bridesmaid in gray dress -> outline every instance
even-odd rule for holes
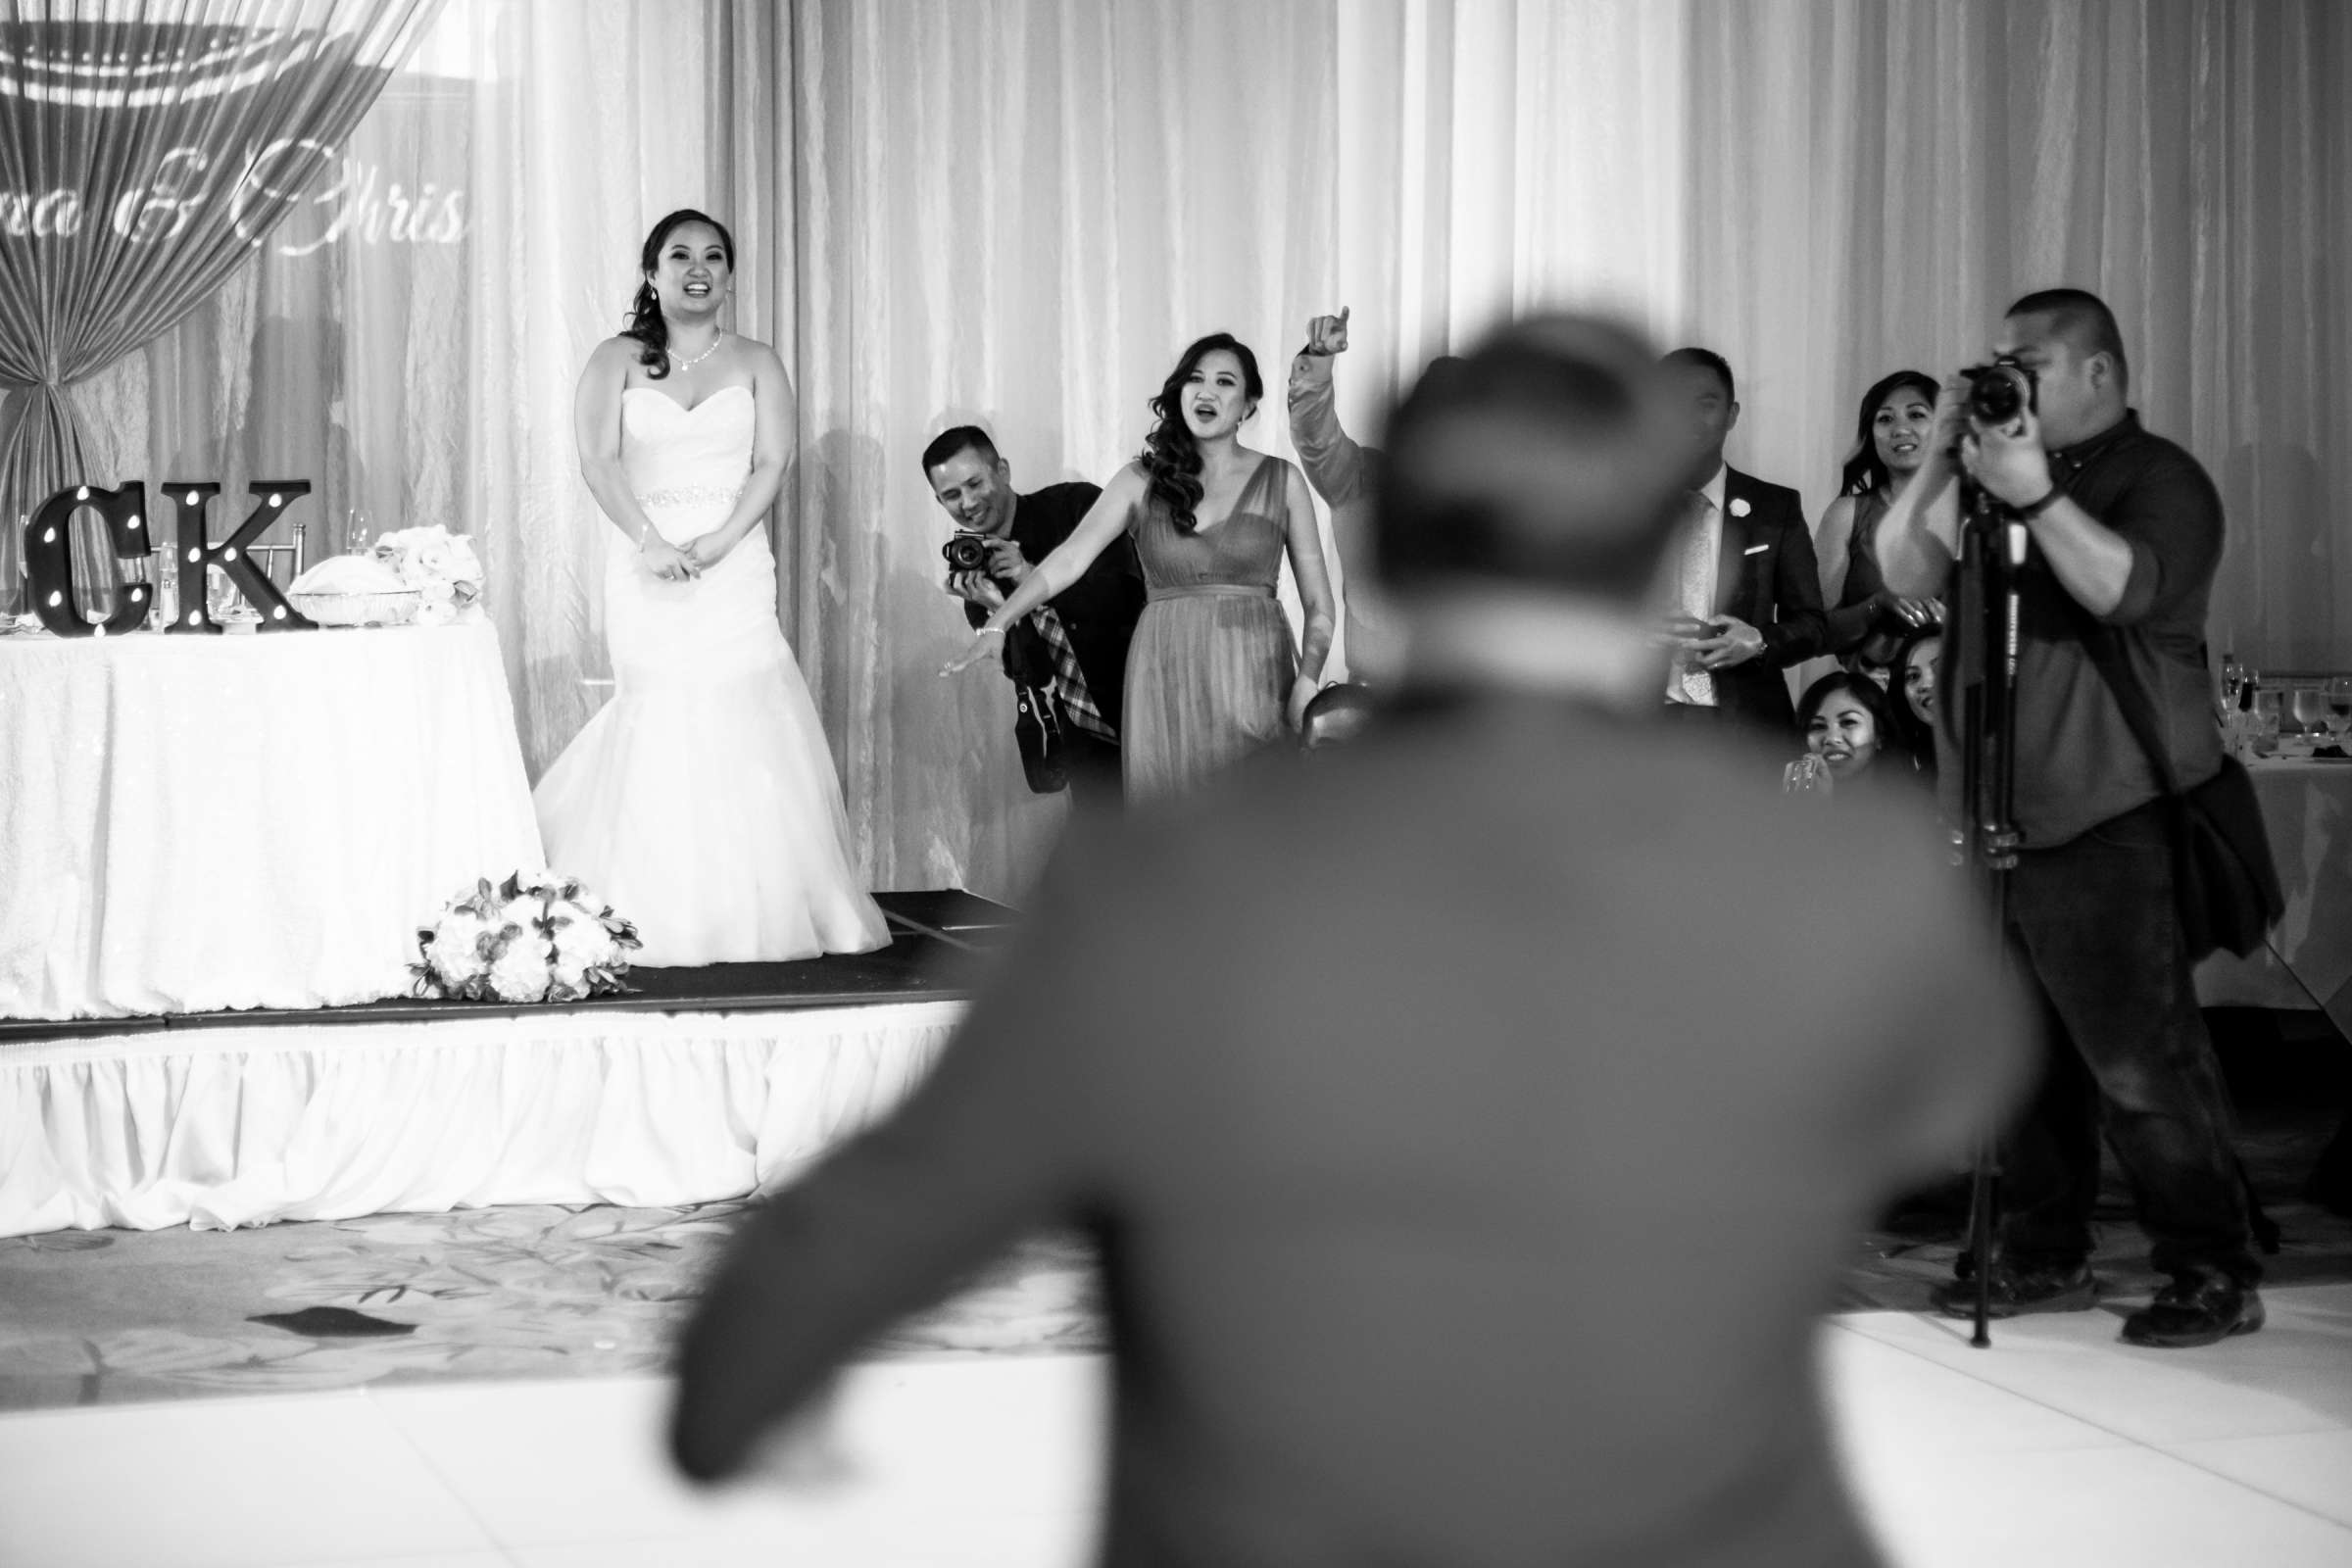
[[[1293,464],[1240,445],[1238,432],[1264,395],[1256,361],[1247,346],[1221,332],[1193,343],[1151,405],[1157,417],[1143,454],[1114,477],[1075,530],[976,631],[974,648],[948,666],[950,673],[1000,651],[1004,630],[1067,586],[1122,532],[1132,532],[1150,599],[1130,648],[1122,752],[1128,797],[1137,802],[1181,793],[1214,770],[1296,727],[1319,687],[1334,629],[1333,599],[1306,483]],[[1274,595],[1286,550],[1304,613],[1303,645],[1294,650],[1290,626]]]

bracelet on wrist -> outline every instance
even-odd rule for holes
[[[982,625],[978,630],[977,635],[984,635],[994,634],[1002,637],[1006,635],[1006,628],[1003,626]]]

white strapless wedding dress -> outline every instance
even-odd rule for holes
[[[605,583],[608,644],[617,691],[549,769],[533,794],[550,866],[580,879],[637,927],[644,945],[633,960],[648,967],[795,958],[876,950],[889,942],[885,919],[852,869],[842,795],[815,709],[776,619],[775,564],[764,531],[757,529],[698,579],[670,582],[652,577],[625,537],[609,528]],[[749,472],[756,401],[749,388],[724,388],[689,411],[655,388],[630,388],[621,395],[622,467],[646,515],[662,538],[681,546],[724,521]]]

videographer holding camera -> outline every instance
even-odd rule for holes
[[[2157,1269],[2173,1282],[2124,1323],[2123,1339],[2141,1346],[2200,1347],[2263,1324],[2243,1184],[2229,1140],[2230,1109],[2194,992],[2176,888],[2173,828],[2164,783],[2126,708],[2150,714],[2180,790],[2217,775],[2223,753],[2203,660],[2208,600],[2225,539],[2220,496],[2200,465],[2177,444],[2145,431],[2127,402],[2128,365],[2113,313],[2091,293],[2057,288],[2025,296],[2008,311],[1993,365],[1963,372],[1944,387],[1931,464],[1880,524],[1880,558],[1894,592],[1943,595],[1958,546],[1928,523],[1926,502],[1960,469],[2030,531],[2030,555],[2019,575],[2013,819],[2022,843],[2009,883],[2008,942],[2045,1019],[2046,1074],[2029,1108],[2002,1143],[1999,1248],[1989,1291],[1993,1315],[2090,1308],[2099,1289],[2088,1268],[2103,1126],[2128,1175]],[[1955,668],[1947,647],[1937,726],[1947,818],[1959,822]],[[1938,1307],[1956,1317],[1973,1312],[1975,1286],[1960,1281],[1938,1293]]]
[[[1058,792],[1068,781],[1079,798],[1116,805],[1121,791],[1119,733],[1128,647],[1147,596],[1131,543],[1124,536],[1105,549],[1078,580],[1006,634],[1001,663],[1016,689],[1015,732],[1029,788],[1039,793]],[[1013,492],[1009,466],[980,427],[965,425],[949,429],[926,446],[921,461],[928,484],[958,531],[944,546],[948,591],[964,600],[967,622],[977,628],[1054,549],[1064,541],[1100,496],[1100,487],[1085,482],[1060,482],[1024,495]]]

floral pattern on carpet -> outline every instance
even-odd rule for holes
[[[656,1373],[745,1205],[727,1202],[677,1208],[519,1206],[288,1224],[238,1232],[63,1232],[0,1242],[0,1409],[241,1393],[279,1393],[439,1378],[531,1378]],[[1101,1349],[1103,1344],[1088,1250],[1072,1237],[1039,1236],[966,1282],[950,1300],[878,1336],[869,1352],[882,1357]]]
[[[0,1410],[466,1378],[513,1379],[659,1373],[707,1273],[748,1205],[734,1200],[687,1207],[518,1206],[282,1224],[236,1231],[68,1231],[0,1241]],[[1102,1350],[1106,1345],[1089,1246],[1068,1233],[1031,1237],[937,1306],[875,1337],[865,1353],[882,1358]],[[2304,1186],[2338,1115],[2328,1105],[2297,1104],[2256,1115],[2237,1143],[2247,1173],[2281,1231],[2280,1251],[2263,1259],[2270,1284],[2352,1281],[2352,1219],[2313,1202]],[[1924,1311],[1963,1244],[1965,1195],[1957,1174],[1853,1238],[1831,1309]],[[2111,1161],[2093,1261],[2111,1301],[2144,1296],[2160,1282],[2147,1268],[2146,1245]]]

